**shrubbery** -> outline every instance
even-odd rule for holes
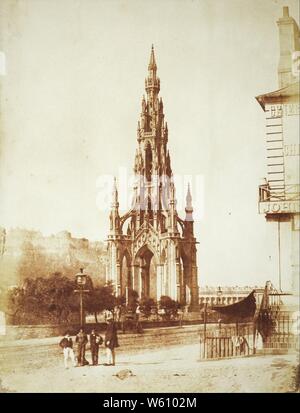
[[[24,282],[22,287],[16,287],[0,294],[0,309],[5,310],[7,317],[7,321],[11,324],[46,324],[53,323],[57,324],[68,323],[75,323],[79,322],[79,295],[73,291],[77,288],[74,280],[62,275],[63,274],[57,272],[47,277],[27,278]],[[180,304],[167,296],[162,296],[158,304],[153,298],[148,298],[138,299],[138,293],[133,290],[127,290],[128,306],[125,308],[126,300],[125,296],[115,297],[112,284],[101,286],[94,288],[91,278],[89,276],[85,288],[90,291],[83,294],[84,308],[86,313],[95,315],[95,322],[98,322],[97,315],[105,310],[113,311],[116,306],[122,306],[125,310],[125,313],[135,313],[138,304],[143,316],[147,319],[153,314],[158,315],[158,309],[163,310],[163,318],[168,320],[172,318],[176,318]]]
[[[181,304],[176,301],[172,299],[168,296],[161,296],[159,303],[159,307],[164,310],[166,319],[171,319],[172,317],[176,318],[178,314],[178,310],[181,308]]]
[[[73,291],[76,287],[75,282],[59,273],[55,273],[47,277],[40,277],[33,279],[26,279],[22,287],[16,287],[7,291],[2,297],[2,307],[4,308],[8,318],[8,322],[12,324],[26,324],[67,323],[78,322],[79,314],[79,295]],[[116,303],[116,299],[113,294],[113,290],[110,285],[94,288],[90,277],[86,287],[91,291],[84,294],[84,307],[87,313],[94,314],[97,323],[97,314],[106,309],[112,310]]]

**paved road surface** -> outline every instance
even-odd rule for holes
[[[2,381],[2,391],[33,392],[199,392],[291,392],[295,390],[296,355],[278,356],[262,356],[216,361],[205,361],[199,362],[199,345],[174,346],[167,348],[161,348],[154,351],[147,350],[137,354],[126,354],[126,349],[119,353],[116,367],[106,367],[102,365],[64,369],[61,351],[45,346],[11,348],[9,355],[4,348],[0,349],[0,377]],[[133,375],[122,380],[115,375],[122,369],[130,369]],[[100,363],[104,363],[104,348],[100,353]]]

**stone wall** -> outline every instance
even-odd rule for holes
[[[79,324],[74,324],[70,325],[21,325],[17,326],[9,325],[6,326],[6,334],[0,337],[0,341],[13,340],[22,340],[40,338],[56,337],[63,336],[68,331],[73,336],[77,334],[80,328]],[[172,320],[170,321],[143,321],[142,325],[144,329],[178,326],[180,325],[180,320]],[[104,332],[106,328],[106,324],[102,322],[103,323],[90,323],[86,324],[85,329],[88,335],[91,331],[93,327],[99,332]],[[194,325],[199,324],[200,320],[195,319],[193,320],[184,320],[182,324],[185,325]],[[121,325],[119,325],[119,326],[121,330]]]
[[[77,324],[73,324],[71,325],[21,325],[17,326],[9,325],[6,326],[6,332],[5,336],[0,336],[0,340],[16,340],[25,339],[42,338],[63,336],[68,330],[71,335],[75,335],[79,330],[80,326]],[[101,331],[105,329],[105,323],[100,323],[98,324],[88,324],[87,332],[90,332],[92,328],[97,326],[97,330]]]

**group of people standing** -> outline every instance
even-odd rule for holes
[[[117,327],[112,317],[107,318],[107,326],[104,340],[93,328],[88,341],[88,336],[82,327],[76,336],[75,340],[76,346],[76,357],[73,348],[73,340],[68,331],[59,343],[59,344],[62,349],[63,347],[64,361],[65,368],[68,368],[69,358],[74,366],[82,366],[89,365],[89,363],[86,359],[86,345],[90,342],[90,348],[93,367],[98,365],[99,351],[99,347],[104,343],[106,351],[107,362],[103,364],[106,366],[111,366],[115,365],[115,348],[120,346],[118,345]]]

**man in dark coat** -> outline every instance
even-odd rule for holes
[[[77,335],[75,340],[77,344],[77,361],[79,366],[89,365],[87,364],[89,364],[85,357],[86,343],[87,345],[88,340],[87,336],[82,327]]]
[[[106,366],[114,366],[115,364],[115,347],[119,347],[117,333],[117,327],[112,317],[108,317],[110,318],[107,318],[107,327],[105,335],[105,344],[107,356],[107,361]]]
[[[92,329],[90,336],[90,347],[92,358],[92,364],[95,365],[93,366],[98,365],[98,359],[99,347],[103,342],[103,340],[101,336],[97,333],[96,333],[95,329]]]
[[[73,349],[73,341],[68,332],[67,332],[59,344],[62,349],[63,349],[64,359],[64,363],[66,370],[68,367],[68,359],[70,358],[73,364],[73,366],[76,366],[75,359],[75,357]]]

